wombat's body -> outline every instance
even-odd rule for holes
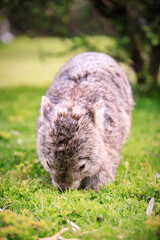
[[[62,189],[71,188],[85,188],[90,187],[96,190],[101,185],[107,185],[107,182],[115,178],[116,169],[120,159],[120,152],[123,143],[130,130],[131,120],[131,113],[133,105],[133,101],[130,86],[126,77],[123,71],[115,60],[105,54],[101,53],[87,52],[89,53],[83,53],[73,58],[62,67],[56,76],[54,81],[47,91],[45,96],[42,100],[39,116],[37,120],[37,148],[38,154],[45,169],[51,174],[53,185]]]

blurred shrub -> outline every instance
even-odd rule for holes
[[[32,36],[38,35],[61,36],[69,37],[73,35],[85,33],[92,34],[106,34],[112,31],[110,21],[106,22],[106,21],[99,13],[94,10],[91,3],[87,0],[37,0],[32,1],[30,0],[14,0],[16,1],[8,0],[0,0],[0,22],[5,18],[9,19],[11,26],[12,31],[16,34],[26,34]]]

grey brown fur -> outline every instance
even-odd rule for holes
[[[39,115],[37,122],[37,151],[40,159],[46,171],[50,173],[53,185],[57,188],[65,189],[68,188],[88,188],[97,189],[102,185],[106,186],[108,181],[114,180],[117,166],[120,160],[120,151],[125,138],[129,135],[131,122],[131,113],[133,106],[133,100],[130,86],[126,76],[121,68],[115,60],[104,53],[89,52],[80,54],[70,60],[60,69],[53,82],[42,99]]]

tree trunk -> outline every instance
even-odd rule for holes
[[[145,69],[144,70],[145,65],[144,60],[142,56],[141,51],[142,47],[141,46],[142,42],[141,41],[142,37],[142,33],[140,28],[139,26],[137,12],[137,7],[132,3],[134,2],[128,2],[126,6],[127,20],[127,24],[129,40],[130,41],[129,46],[130,55],[133,62],[133,67],[135,71],[137,76],[137,80],[138,84],[144,84],[146,81],[146,79],[144,75]]]
[[[157,85],[158,87],[158,76],[159,72],[160,60],[160,45],[156,45],[158,46],[153,46],[151,50],[150,57],[149,71],[150,77],[151,75],[152,85],[156,87]]]
[[[131,58],[133,61],[133,67],[135,71],[137,76],[137,80],[138,84],[143,84],[147,81],[146,80],[144,76],[144,61],[141,55],[141,53],[139,49],[137,47],[136,43],[134,41],[134,37],[132,38],[131,36],[130,41],[131,41],[130,46],[131,44],[130,49]]]

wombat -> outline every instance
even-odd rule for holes
[[[37,151],[40,159],[46,171],[50,173],[53,185],[57,188],[63,190],[77,188],[91,188],[95,190],[99,189],[103,184],[105,187],[110,180],[114,180],[117,166],[120,160],[120,151],[126,137],[129,135],[131,123],[131,114],[134,102],[132,96],[131,88],[124,72],[115,60],[111,57],[103,53],[89,52],[85,52],[74,57],[70,60],[61,68],[42,100],[37,121]]]

